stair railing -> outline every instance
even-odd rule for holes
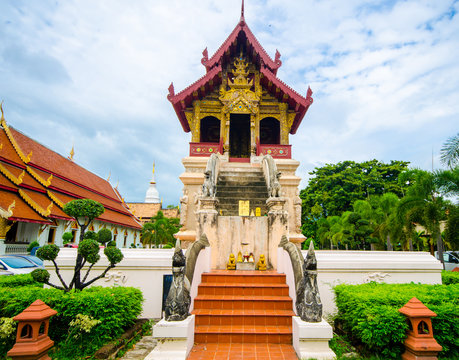
[[[281,188],[279,180],[281,173],[277,169],[277,167],[271,155],[264,155],[262,159],[262,166],[265,179],[268,190],[269,197],[281,197]]]
[[[219,171],[220,169],[220,156],[214,153],[209,158],[204,175],[204,182],[202,188],[202,195],[205,197],[215,197],[216,193],[216,189]]]

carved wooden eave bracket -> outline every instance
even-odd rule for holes
[[[16,203],[17,202],[13,201],[6,210],[0,207],[0,217],[4,219],[8,219],[8,218],[12,217],[14,208],[15,208]]]
[[[51,184],[53,177],[52,173],[47,179],[42,178],[32,167],[28,166],[26,168],[29,173],[41,184],[46,187],[49,187]]]
[[[50,202],[46,209],[42,207],[33,200],[24,190],[20,189],[19,188],[18,192],[22,199],[30,206],[39,214],[44,217],[48,217],[51,213],[53,205],[53,202]]]
[[[2,115],[1,116],[0,122],[3,129],[4,129],[7,136],[14,149],[23,162],[27,164],[31,161],[32,153],[33,155],[32,151],[26,156],[25,154],[19,146],[12,133],[5,119],[2,106],[0,106]]]
[[[23,179],[25,175],[25,170],[23,170],[17,177],[4,166],[0,162],[0,172],[11,181],[16,185],[20,185],[23,181]]]

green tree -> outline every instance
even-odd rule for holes
[[[439,258],[443,263],[443,244],[440,227],[441,222],[446,219],[446,212],[448,203],[439,195],[439,190],[435,182],[435,174],[426,171],[415,169],[401,175],[402,180],[406,176],[411,176],[415,179],[412,184],[408,189],[407,196],[401,199],[397,211],[397,216],[403,220],[406,230],[412,240],[415,224],[417,223],[423,226],[430,234],[436,242]],[[410,250],[414,250],[412,244],[410,244]]]
[[[373,214],[373,218],[375,221],[375,235],[378,236],[381,242],[386,244],[386,248],[389,252],[393,250],[393,243],[399,240],[402,234],[402,228],[398,222],[397,224],[396,209],[399,201],[399,197],[396,194],[388,192],[380,196],[375,196],[370,199],[370,202],[374,210]]]
[[[439,192],[445,196],[459,196],[459,165],[454,168],[447,170],[439,170],[434,173],[434,182]]]
[[[381,195],[388,192],[392,192],[398,196],[403,196],[409,184],[399,182],[398,177],[400,173],[406,170],[409,163],[402,161],[392,161],[388,164],[375,160],[358,163],[351,161],[345,161],[334,164],[327,164],[309,173],[314,176],[309,179],[308,186],[300,192],[303,210],[302,219],[306,225],[302,227],[304,235],[308,237],[314,237],[317,230],[317,222],[321,217],[340,216],[347,211],[353,211],[352,206],[356,200],[363,200],[375,195]],[[314,212],[318,207],[322,212],[318,215]]]
[[[458,167],[459,163],[459,133],[454,136],[447,139],[441,150],[441,155],[440,159],[442,163],[450,168]]]
[[[151,222],[145,223],[142,229],[141,236],[141,241],[143,245],[148,244],[150,248],[153,242],[157,248],[159,244],[165,245],[172,248],[175,244],[175,239],[173,235],[178,232],[180,227],[179,223],[180,219],[178,218],[169,218],[165,217],[162,211],[158,211],[158,212],[155,216],[151,218]]]
[[[49,282],[50,275],[48,271],[44,269],[39,269],[32,272],[32,277],[37,281],[48,284],[48,285],[67,292],[74,288],[78,290],[82,290],[104,276],[111,269],[124,258],[120,250],[115,247],[105,247],[104,252],[110,263],[107,267],[101,274],[86,282],[89,274],[93,266],[100,259],[99,250],[99,243],[94,238],[93,232],[88,232],[90,236],[85,237],[85,231],[89,225],[93,220],[104,212],[104,207],[99,203],[90,199],[79,199],[68,202],[63,209],[65,213],[75,218],[81,228],[80,239],[74,270],[74,274],[70,283],[68,284],[63,280],[56,262],[56,259],[60,250],[59,247],[53,244],[46,245],[37,250],[36,254],[39,258],[53,262],[55,268],[56,274],[61,282],[62,286],[56,285]],[[81,272],[86,264],[90,264],[84,276],[83,280],[81,280]]]

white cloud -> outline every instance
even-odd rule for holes
[[[8,1],[0,15],[0,97],[4,98],[7,119],[14,126],[57,151],[67,155],[74,141],[77,162],[105,178],[111,170],[112,179],[120,179],[120,190],[127,200],[142,201],[150,179],[152,162],[156,160],[158,188],[166,204],[178,202],[182,187],[178,178],[183,169],[180,159],[187,155],[190,135],[184,133],[166,95],[171,80],[179,92],[206,72],[200,62],[202,50],[207,46],[210,54],[214,53],[236,25],[240,15],[240,3],[206,0],[195,2],[173,0],[168,2],[152,1],[104,1],[28,2]],[[458,2],[449,1],[381,1],[368,3],[360,0],[345,1],[309,1],[253,0],[245,4],[246,19],[253,32],[272,57],[277,48],[283,55],[279,77],[303,95],[310,84],[315,100],[296,135],[292,136],[294,156],[302,162],[298,175],[304,177],[314,166],[350,159],[359,161],[375,158],[385,161],[396,159],[412,161],[415,165],[429,168],[432,146],[436,152],[447,138],[458,131],[459,37]]]

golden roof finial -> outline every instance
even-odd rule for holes
[[[155,162],[153,162],[153,175],[155,172]]]
[[[111,175],[111,171],[110,169],[109,174],[107,180],[108,181],[110,181]]]
[[[1,117],[0,121],[1,119],[1,121],[5,121],[3,107],[3,99],[0,103]]]
[[[70,151],[68,159],[71,159],[69,160],[73,161],[74,153],[75,155],[74,149],[74,145],[72,145],[71,151]]]
[[[119,178],[115,187],[115,189],[118,189],[119,183]]]

